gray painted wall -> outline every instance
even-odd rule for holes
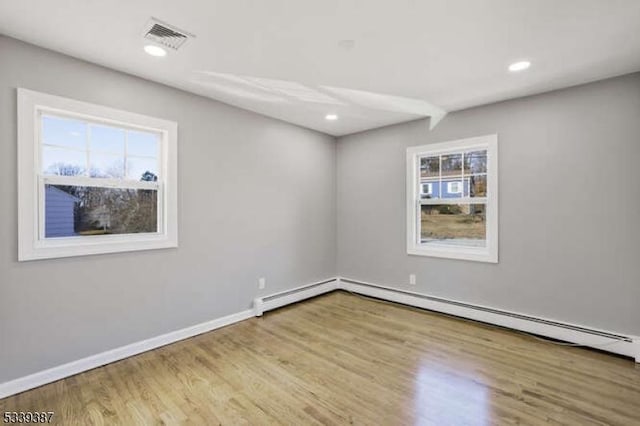
[[[640,335],[640,130],[640,73],[573,88],[452,113],[429,133],[427,121],[418,121],[344,137],[338,140],[338,273],[343,276],[458,300],[615,331]],[[406,255],[405,226],[405,147],[493,133],[499,135],[499,234],[500,261],[498,265]],[[408,285],[409,273],[417,273],[417,286]]]
[[[248,309],[257,292],[257,278],[267,277],[266,294],[335,276],[335,140],[330,137],[62,55],[0,36],[0,246],[0,383],[136,341]],[[179,125],[179,219],[180,247],[175,250],[163,250],[17,263],[16,86],[146,114],[176,121]]]

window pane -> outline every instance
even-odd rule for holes
[[[450,176],[455,175],[457,176],[462,174],[462,154],[452,154],[448,155],[444,155],[441,157],[442,161],[442,176]]]
[[[43,146],[42,151],[42,173],[46,175],[55,175],[72,176],[84,174],[86,169],[86,153],[83,151]]]
[[[142,158],[127,158],[127,178],[139,181],[141,180],[146,181],[157,181],[158,175],[158,162],[156,159]]]
[[[95,151],[108,152],[114,154],[124,155],[125,130],[112,127],[97,125],[91,125],[91,132],[90,149],[93,153]]]
[[[425,178],[426,177],[435,177],[439,176],[439,164],[440,160],[438,155],[434,157],[424,157],[420,159],[421,177]]]
[[[481,151],[473,151],[465,153],[465,163],[464,167],[465,171],[465,174],[486,173],[487,169],[487,153],[485,149]]]
[[[45,185],[45,238],[113,234],[150,233],[157,232],[157,190],[106,188],[56,185]]]
[[[42,116],[42,134],[41,139],[43,144],[53,145],[84,150],[86,149],[86,124],[81,121],[69,119],[50,116],[45,116]]]
[[[127,138],[127,154],[133,156],[158,157],[159,135],[154,133],[133,131],[128,131]]]
[[[421,243],[426,244],[434,243],[461,246],[476,247],[486,247],[486,212],[484,204],[442,204],[438,205],[421,205]]]
[[[487,179],[486,175],[482,175],[478,176],[469,176],[470,186],[470,197],[487,197]]]
[[[90,176],[98,178],[124,178],[124,157],[108,154],[104,154],[92,152],[90,156]]]

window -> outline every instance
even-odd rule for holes
[[[177,163],[176,158],[177,124],[168,121],[18,88],[19,260],[27,260],[173,247],[177,247]]]
[[[497,135],[492,135],[455,141],[407,148],[407,254],[491,262],[498,263],[498,217],[497,168]],[[425,196],[424,184],[430,185],[429,196]]]
[[[447,182],[447,192],[451,194],[460,194],[462,191],[462,183],[458,181],[453,181],[455,182]]]
[[[427,197],[431,195],[432,193],[433,184],[431,183],[421,183],[421,193],[422,197]]]

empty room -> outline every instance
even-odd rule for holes
[[[640,0],[183,0],[13,0],[0,4],[0,424],[115,425],[640,425]]]

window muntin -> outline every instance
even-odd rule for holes
[[[177,124],[168,121],[18,88],[19,260],[24,260],[171,247],[177,247],[177,167],[176,154]]]
[[[497,262],[497,138],[492,136],[409,148],[407,152],[407,180],[408,184],[407,197],[407,216],[408,224],[407,241],[408,253],[441,257]],[[426,197],[423,187],[427,184],[434,188]]]

